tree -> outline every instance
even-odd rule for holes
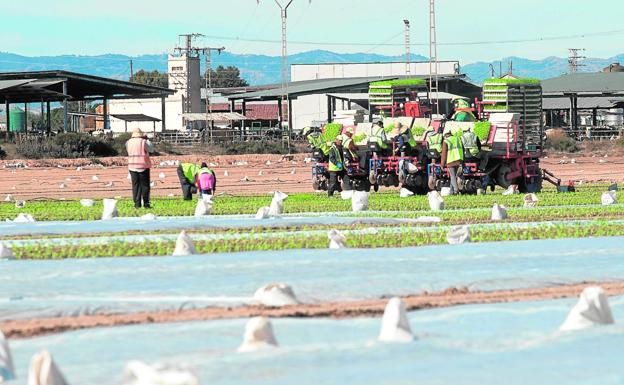
[[[224,67],[220,65],[215,70],[211,68],[211,84],[213,88],[222,88],[245,87],[250,85],[244,79],[240,77],[240,71],[237,67],[233,66]],[[205,83],[205,78],[201,80]]]
[[[156,70],[149,72],[142,70],[140,70],[134,74],[131,80],[132,82],[146,85],[167,88],[168,86],[168,77],[166,73],[162,73]]]

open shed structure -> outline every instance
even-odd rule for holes
[[[334,113],[337,109],[337,102],[343,101],[349,105],[356,103],[369,110],[367,95],[369,90],[370,82],[382,80],[392,80],[404,78],[406,76],[392,76],[388,77],[364,77],[321,79],[289,82],[284,93],[279,84],[271,88],[253,92],[231,94],[227,96],[230,102],[232,111],[239,100],[242,105],[242,114],[246,116],[246,103],[254,101],[269,101],[277,103],[279,126],[287,119],[289,128],[294,128],[293,121],[297,115],[301,115],[296,106],[293,112],[293,101],[307,96],[320,95],[325,98],[326,107],[324,114],[327,122],[332,122]],[[439,77],[440,91],[464,96],[472,99],[480,95],[481,88],[465,80],[465,75],[447,75]],[[285,93],[288,98],[288,117],[284,112],[282,106],[286,101],[282,100]],[[410,78],[417,78],[428,80],[428,76],[410,76]],[[441,100],[443,106],[449,103]]]
[[[105,128],[108,127],[108,101],[114,99],[149,99],[160,98],[162,105],[162,115],[160,120],[164,123],[165,119],[165,98],[175,93],[174,90],[83,74],[59,70],[53,71],[17,72],[0,73],[0,103],[4,104],[7,114],[7,128],[10,127],[9,113],[11,104],[20,104],[41,103],[41,112],[43,117],[45,104],[47,133],[51,130],[50,103],[62,103],[64,112],[64,121],[63,128],[65,132],[69,129],[68,119],[68,101],[96,101],[101,100],[103,104],[103,119],[105,123]]]
[[[569,128],[572,133],[577,133],[579,129],[579,111],[587,111],[591,113],[591,126],[598,126],[597,116],[599,110],[610,110],[614,108],[620,108],[624,106],[624,72],[601,72],[597,73],[578,73],[564,75],[542,81],[543,103],[543,109],[546,113],[547,124],[556,120],[556,113],[563,112],[567,115]]]

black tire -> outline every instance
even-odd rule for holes
[[[378,192],[379,190],[379,184],[374,183],[376,184],[373,185],[373,188],[374,192]]]
[[[533,179],[528,181],[523,176],[519,185],[519,191],[522,193],[539,193],[542,189],[542,185],[543,181],[541,175],[531,178]]]
[[[496,181],[498,185],[505,189],[507,189],[511,184],[512,186],[513,182],[514,181],[506,179],[506,175],[511,172],[511,168],[508,164],[504,163],[500,165],[496,171]]]

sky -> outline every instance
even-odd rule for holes
[[[232,53],[279,55],[281,51],[281,28],[279,8],[274,0],[154,0],[30,0],[26,1],[0,0],[2,27],[0,31],[0,51],[32,56],[42,56],[66,54],[87,55],[114,53],[133,55],[170,52],[178,43],[178,34],[199,33],[207,36],[196,41],[199,46],[224,47]],[[606,58],[624,52],[624,25],[621,21],[624,10],[624,2],[620,0],[436,0],[438,59],[459,60],[463,63],[494,60],[511,56],[541,59],[550,56],[566,57],[568,48],[585,48],[585,56]],[[322,49],[343,53],[363,52],[396,55],[404,53],[403,20],[408,19],[411,24],[412,52],[428,56],[428,0],[294,0],[288,11],[288,53]],[[289,0],[278,0],[285,4]]]

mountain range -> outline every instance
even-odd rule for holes
[[[130,60],[132,60],[134,71],[142,69],[149,71],[157,70],[163,72],[167,71],[167,54],[140,55],[134,57],[116,54],[108,54],[93,56],[85,56],[69,55],[32,57],[0,52],[0,72],[52,70],[57,69],[125,80],[129,78],[130,70]],[[508,57],[494,62],[479,62],[462,65],[461,72],[466,74],[472,82],[479,84],[486,78],[491,76],[491,64],[497,76],[501,67],[503,73],[507,73],[510,61],[513,66],[513,74],[523,77],[532,77],[542,79],[558,76],[567,72],[568,58],[550,57],[540,60],[532,60],[520,57]],[[212,54],[213,67],[220,65],[236,65],[241,71],[241,75],[252,85],[279,83],[281,76],[281,57],[277,56],[235,54],[224,51],[221,55]],[[314,50],[289,56],[289,64],[312,64],[350,62],[383,62],[404,61],[404,55],[390,56],[366,53],[342,54],[324,50]],[[610,58],[592,58],[584,59],[580,71],[596,72],[614,62],[624,63],[624,53]],[[427,61],[426,57],[419,55],[412,55],[412,61]]]

